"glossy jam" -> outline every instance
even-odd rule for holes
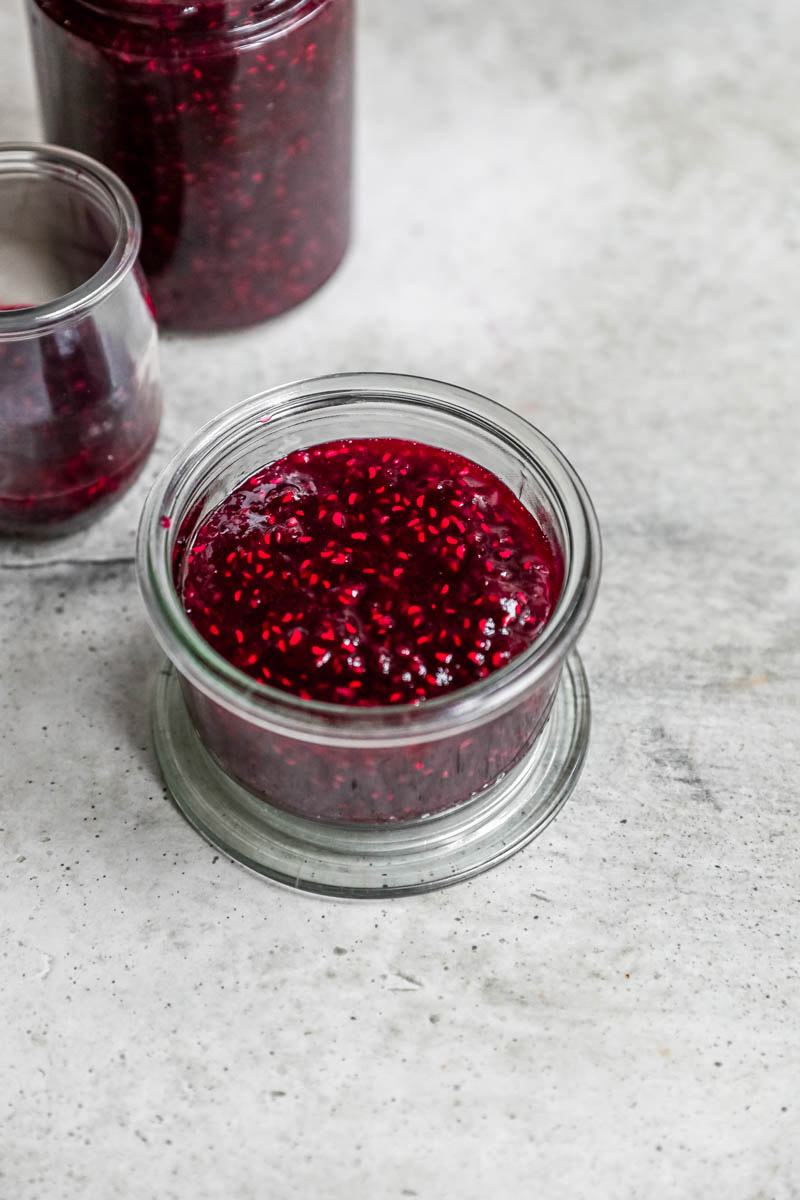
[[[155,331],[123,342],[105,341],[95,320],[89,318],[38,337],[0,343],[0,533],[45,534],[68,532],[94,518],[128,487],[141,469],[155,441],[160,417],[160,398],[155,361]],[[142,350],[135,364],[129,353],[133,348]]]
[[[343,705],[417,705],[485,678],[532,644],[545,626],[561,593],[563,556],[508,487],[483,468],[454,453],[398,438],[334,441],[294,453],[254,474],[209,513],[196,531],[187,519],[176,543],[175,580],[186,611],[201,635],[232,663],[257,681],[312,699]],[[469,735],[380,750],[313,745],[259,730],[187,684],[184,694],[203,741],[228,772],[269,801],[294,812],[334,821],[381,821],[423,816],[464,802],[512,767],[531,745],[549,714],[555,676],[514,708]]]
[[[81,150],[107,164],[128,184],[139,206],[145,231],[141,256],[160,324],[207,331],[239,326],[279,314],[308,297],[333,273],[346,248],[349,229],[353,0],[198,0],[192,5],[159,0],[28,0],[45,133],[49,141]]]
[[[534,642],[553,609],[561,587],[563,565],[534,518],[500,479],[457,454],[408,441],[387,438],[332,442],[293,453],[261,471],[239,486],[205,521],[187,549],[180,573],[183,605],[199,632],[231,663],[254,678],[314,700],[361,705],[417,703],[480,680]]]

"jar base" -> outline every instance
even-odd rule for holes
[[[204,748],[189,718],[175,670],[167,664],[158,676],[153,709],[153,737],[165,785],[187,819],[213,846],[252,870],[294,889],[343,898],[373,898],[424,892],[465,880],[502,862],[538,836],[561,809],[576,785],[585,758],[590,730],[589,687],[579,655],[574,651],[566,662],[548,723],[533,748],[516,766],[481,795],[455,809],[420,819],[365,828],[328,824],[286,813],[246,790],[223,771]]]
[[[281,301],[277,308],[252,306],[229,311],[217,303],[204,309],[200,308],[195,295],[189,302],[184,304],[159,301],[159,290],[157,281],[151,280],[151,290],[159,328],[162,332],[178,335],[203,337],[208,335],[233,333],[276,322],[306,304],[328,285],[340,269],[349,250],[349,230],[347,240],[333,261],[303,295]]]

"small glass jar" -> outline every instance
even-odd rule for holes
[[[127,489],[143,466],[156,439],[161,411],[156,327],[137,257],[140,240],[140,220],[131,193],[110,171],[82,155],[51,146],[0,144],[0,529],[2,533],[46,535],[66,533],[90,522]]]
[[[578,775],[588,736],[588,694],[580,662],[571,652],[591,610],[599,579],[600,545],[596,517],[578,476],[555,447],[528,423],[492,401],[446,384],[392,375],[341,375],[293,384],[259,395],[212,421],[175,458],[151,490],[142,516],[137,554],[140,585],[153,629],[173,668],[160,677],[153,719],[156,747],[166,781],[179,804],[199,829],[233,856],[272,877],[314,890],[350,895],[423,889],[462,878],[504,858],[536,834],[563,804]],[[228,663],[199,635],[183,609],[175,581],[180,576],[183,550],[210,511],[259,468],[299,449],[333,439],[398,436],[461,454],[492,471],[514,491],[564,557],[564,585],[556,608],[538,641],[503,667],[474,684],[413,706],[358,707],[310,701],[254,680]]]
[[[335,270],[345,251],[349,236],[354,0],[130,0],[27,0],[45,132],[49,139],[101,159],[128,184],[140,208],[144,227],[142,257],[160,325],[207,331],[247,325],[281,313],[310,296]]]

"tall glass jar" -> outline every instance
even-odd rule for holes
[[[45,535],[68,532],[91,521],[127,489],[143,466],[157,436],[161,410],[156,326],[137,256],[140,239],[139,215],[129,191],[110,171],[82,155],[51,146],[0,144],[0,533]]]
[[[156,0],[27,0],[46,137],[103,160],[128,184],[140,207],[144,228],[142,258],[161,325],[208,331],[241,326],[277,315],[309,297],[336,270],[348,243],[351,146],[354,0]]]

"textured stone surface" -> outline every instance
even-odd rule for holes
[[[515,1196],[793,1200],[800,1195],[797,750],[800,589],[798,518],[800,243],[798,85],[800,33],[795,0],[647,3],[643,0],[429,0],[413,5],[362,3],[358,236],[342,273],[308,305],[271,325],[234,336],[163,340],[167,422],[146,479],[85,536],[48,544],[2,543],[0,824],[1,1200],[225,1200]],[[605,532],[606,570],[597,611],[582,645],[596,708],[592,752],[577,792],[557,822],[526,852],[474,882],[420,898],[381,904],[323,902],[271,886],[212,852],[165,800],[149,746],[146,707],[157,660],[133,582],[131,541],[146,483],[190,430],[231,402],[287,378],[361,367],[437,375],[488,393],[527,414],[568,452],[593,494]],[[0,137],[34,136],[37,122],[17,0],[0,13]]]

